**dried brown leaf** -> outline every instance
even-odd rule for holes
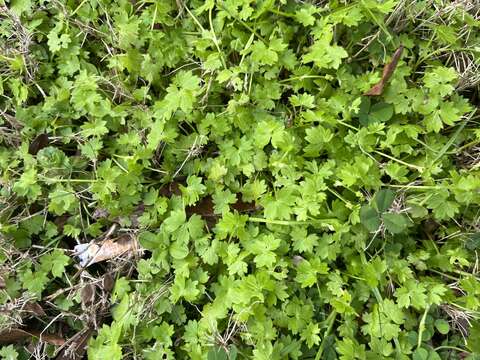
[[[88,266],[103,261],[116,258],[126,253],[133,253],[139,249],[139,245],[137,239],[127,234],[114,239],[108,239],[99,244],[95,243],[83,244],[78,245],[74,248],[76,255],[80,260],[80,265],[83,267]]]
[[[42,307],[36,302],[29,302],[24,305],[23,310],[31,313],[37,316],[46,316],[46,314]]]
[[[383,71],[381,80],[376,84],[368,91],[363,95],[370,96],[378,96],[382,94],[385,86],[394,72],[397,66],[399,60],[403,51],[403,45],[400,46],[395,52],[392,57],[391,62],[385,65]]]
[[[49,138],[47,134],[40,134],[30,143],[28,151],[30,155],[35,155],[42,149],[48,146],[49,142]]]
[[[81,298],[82,304],[86,307],[87,307],[93,304],[95,300],[95,286],[90,283],[86,283],[83,287],[81,291]]]
[[[115,284],[115,280],[113,276],[111,274],[107,273],[106,273],[103,278],[103,288],[105,292],[111,292]]]
[[[65,340],[61,337],[56,335],[50,334],[41,333],[39,330],[35,330],[10,329],[1,333],[0,334],[0,344],[9,344],[17,342],[33,337],[39,338],[41,342],[46,342],[56,346],[60,346],[64,344]]]

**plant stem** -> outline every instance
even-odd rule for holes
[[[439,346],[435,348],[434,347],[434,351],[436,351],[444,349],[451,350],[455,350],[463,353],[472,354],[465,349],[462,349],[458,347],[453,346],[443,345],[444,346]]]
[[[425,329],[425,327],[426,317],[430,308],[430,305],[428,305],[425,309],[424,313],[421,319],[419,326],[418,335],[418,339],[417,348],[418,350],[421,346],[422,340],[422,336]]]
[[[325,78],[325,76],[323,75],[302,75],[300,76],[296,76],[280,80],[279,83],[282,83],[301,80],[308,79],[314,79]]]
[[[442,187],[433,185],[430,186],[428,185],[410,185],[390,184],[384,184],[384,186],[395,188],[408,189],[408,190],[413,189],[421,190],[434,189],[439,189]]]
[[[387,158],[393,161],[395,161],[401,164],[416,170],[420,172],[423,172],[424,168],[419,166],[407,163],[401,160],[384,153],[379,151],[374,151],[375,153]]]
[[[337,311],[332,311],[326,320],[327,324],[327,328],[323,336],[323,340],[322,340],[314,360],[320,360],[323,353],[327,337],[328,337],[331,332],[337,315]]]
[[[263,218],[251,217],[249,217],[248,221],[260,223],[263,223],[277,225],[283,225],[287,226],[296,225],[300,225],[321,224],[336,224],[338,220],[334,219],[317,219],[306,221],[301,221],[275,220],[271,220]]]
[[[278,15],[291,18],[295,18],[295,15],[293,14],[286,13],[282,11],[275,9],[271,9],[267,10],[270,11],[270,12],[275,14]]]

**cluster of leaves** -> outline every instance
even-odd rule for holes
[[[0,6],[0,141],[1,202],[0,304],[6,309],[21,297],[35,300],[47,310],[35,325],[47,333],[61,329],[69,338],[87,326],[96,331],[88,344],[89,359],[143,358],[148,359],[479,359],[480,279],[478,275],[480,176],[478,159],[463,167],[457,154],[468,152],[480,142],[478,127],[478,90],[474,86],[457,88],[464,69],[449,56],[467,52],[474,63],[479,62],[480,25],[479,8],[475,1],[411,0],[249,1],[89,0],[77,1],[10,0]],[[74,245],[104,238],[113,233],[131,233],[146,251],[132,270],[111,263],[78,270],[70,255]],[[83,280],[99,278],[108,271],[116,277],[109,301],[111,312],[100,324],[84,320]],[[401,45],[404,50],[380,95],[364,96],[382,78],[382,68]],[[0,349],[5,359],[28,358],[28,347],[9,345]]]

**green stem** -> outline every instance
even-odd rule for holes
[[[346,204],[347,207],[351,209],[353,206],[353,204],[349,201],[344,198],[336,191],[330,188],[327,188],[327,190],[337,197],[339,199]]]
[[[83,0],[77,7],[70,15],[71,16],[75,15],[85,3],[86,1],[87,0]]]
[[[408,189],[408,190],[413,189],[422,190],[435,189],[439,189],[443,188],[439,186],[430,185],[432,186],[424,185],[409,185],[391,184],[385,184],[383,185],[389,187],[393,188]]]
[[[464,128],[468,122],[473,116],[476,111],[477,110],[473,110],[470,114],[461,124],[456,130],[452,137],[449,140],[442,148],[435,158],[433,159],[429,165],[430,168],[449,150],[452,145],[456,140],[460,133]]]
[[[267,11],[271,11],[270,12],[275,14],[278,15],[291,18],[295,18],[295,16],[294,14],[290,14],[276,9],[270,9]]]
[[[418,339],[417,348],[418,350],[421,346],[422,340],[422,336],[425,329],[425,324],[427,315],[430,308],[430,305],[428,305],[425,309],[424,313],[421,319],[419,326],[418,335]]]
[[[326,77],[323,75],[302,75],[300,76],[296,76],[285,79],[280,80],[279,83],[282,83],[301,80],[308,79],[317,79],[321,78],[323,79]]]
[[[465,349],[462,349],[458,347],[453,346],[443,345],[444,346],[439,346],[435,348],[434,347],[434,351],[436,351],[444,349],[450,350],[454,350],[465,353],[470,354],[472,354]]]
[[[67,182],[70,183],[89,183],[96,182],[99,180],[93,179],[59,179],[51,178],[40,175],[38,176],[44,181],[50,182],[53,183]]]
[[[275,225],[283,225],[287,226],[298,225],[324,224],[336,224],[338,220],[334,219],[317,219],[306,221],[297,221],[275,220],[271,220],[263,218],[251,217],[247,220],[253,222],[270,224]]]
[[[205,30],[199,21],[189,9],[186,5],[185,8],[185,9],[189,15],[194,21],[197,25],[202,31],[203,32],[205,32]]]
[[[406,166],[416,170],[420,172],[423,172],[424,168],[422,167],[407,163],[401,160],[384,153],[379,151],[374,151],[375,153],[387,158],[391,160],[399,163]]]
[[[456,269],[454,269],[453,272],[460,275],[471,277],[475,278],[476,280],[480,280],[480,279],[477,275],[476,277],[473,273],[471,273],[464,271]]]
[[[323,336],[323,340],[322,341],[315,357],[315,360],[320,360],[322,356],[327,338],[331,332],[337,315],[337,311],[332,311],[326,320],[327,324],[327,328]]]
[[[215,32],[213,27],[212,14],[212,8],[210,8],[209,13],[209,22],[210,30],[213,36],[213,41],[216,47],[223,66],[226,70],[227,68],[226,62],[224,58],[223,53],[220,48],[218,40]]]
[[[477,139],[477,140],[472,141],[460,147],[456,150],[455,149],[454,153],[458,153],[472,146],[476,145],[480,143],[480,140]]]
[[[379,287],[376,287],[372,289],[374,295],[376,299],[379,304],[383,302],[383,299],[378,288]]]
[[[459,281],[460,279],[454,276],[447,274],[443,272],[438,271],[434,269],[429,269],[428,271],[435,273],[444,277],[455,281]]]
[[[341,124],[353,130],[358,131],[358,127],[357,129],[356,127],[345,122],[341,120],[337,119],[336,121]]]

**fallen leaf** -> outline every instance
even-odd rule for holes
[[[62,346],[65,342],[65,340],[57,335],[41,333],[40,331],[36,330],[10,329],[0,333],[0,344],[8,344],[18,342],[28,338],[34,337],[40,339],[40,341],[48,343],[57,346]]]
[[[24,305],[23,310],[33,314],[37,316],[46,316],[46,314],[42,307],[36,302],[29,302]]]
[[[107,273],[106,273],[103,278],[103,288],[105,292],[111,292],[115,284],[115,280],[111,274]]]
[[[68,214],[64,214],[54,219],[54,223],[57,227],[57,230],[61,233],[63,232],[64,226],[68,220],[69,219],[69,215]]]
[[[81,293],[81,298],[82,304],[86,307],[87,307],[93,304],[95,299],[95,286],[90,283],[88,283],[82,288]]]
[[[137,239],[129,235],[123,235],[114,239],[108,239],[99,244],[95,243],[80,244],[75,246],[74,250],[76,255],[79,259],[80,264],[82,267],[86,267],[96,263],[118,257],[126,253],[132,253],[140,249]]]
[[[42,341],[57,346],[62,346],[65,342],[65,340],[61,337],[56,335],[50,334],[43,334],[42,335],[40,331],[32,330],[28,332],[30,332],[32,336],[39,338]]]
[[[166,197],[170,197],[173,195],[181,195],[180,186],[179,188],[180,183],[176,182],[172,182],[168,184],[167,184],[164,186],[159,190],[159,194]]]
[[[28,151],[30,155],[35,155],[42,149],[48,146],[49,142],[49,138],[47,134],[40,134],[30,143]]]
[[[231,207],[241,213],[251,212],[255,211],[263,209],[262,208],[262,207],[257,205],[255,202],[249,202],[237,201],[237,202],[231,205]]]
[[[31,334],[23,330],[19,329],[9,329],[0,333],[0,344],[7,344],[14,343],[20,341],[29,337],[31,337]]]
[[[368,91],[363,95],[370,96],[378,96],[382,94],[385,86],[394,72],[404,48],[402,44],[395,52],[392,57],[391,62],[385,65],[383,71],[381,80],[376,84]]]
[[[186,212],[188,216],[195,214],[199,215],[203,218],[209,217],[213,217],[217,216],[214,212],[214,206],[213,201],[211,197],[205,197],[195,204],[196,205],[186,207]]]

